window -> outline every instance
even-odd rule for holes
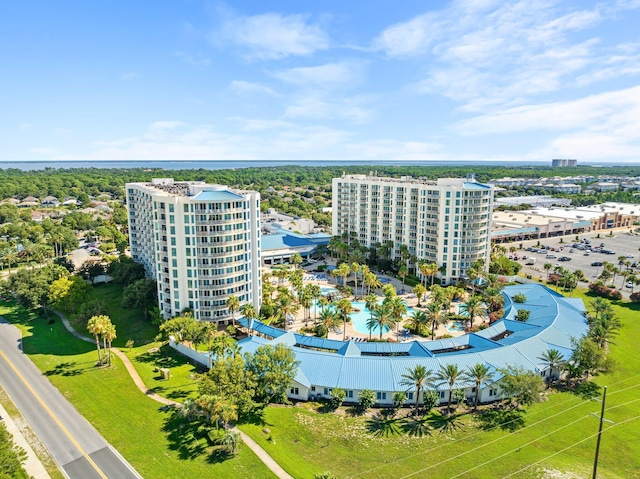
[[[174,212],[174,204],[169,204],[169,212]]]
[[[377,400],[386,400],[386,392],[377,392],[376,395]]]
[[[353,398],[353,391],[351,390],[347,391],[346,392],[346,397],[349,398]]]
[[[445,391],[440,391],[440,395],[439,393],[440,399],[444,399],[445,397]]]
[[[299,388],[295,387],[293,387],[290,389],[290,393],[293,395],[299,395]]]
[[[412,392],[408,392],[407,395],[407,399],[409,400],[413,400],[414,396],[414,393]]]

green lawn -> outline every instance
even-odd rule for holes
[[[195,441],[189,431],[179,429],[179,422],[168,412],[162,411],[159,404],[140,393],[116,356],[112,369],[95,369],[97,354],[93,345],[76,339],[67,332],[58,318],[50,325],[48,319],[26,311],[14,304],[1,303],[0,314],[23,330],[23,349],[52,382],[119,452],[123,454],[145,478],[176,478],[225,477],[270,478],[274,477],[250,450],[244,446],[235,458],[224,460],[203,445],[202,441]],[[186,388],[183,374],[174,374],[173,383],[166,382],[165,388],[174,383],[176,390]]]
[[[419,438],[402,435],[388,437],[378,436],[369,431],[366,419],[334,414],[320,414],[307,407],[271,407],[266,410],[266,426],[246,425],[241,426],[291,474],[300,478],[312,478],[315,473],[327,470],[341,478],[383,478],[390,477],[471,478],[504,477],[530,478],[541,477],[545,470],[576,474],[568,477],[589,477],[592,466],[595,448],[595,437],[589,437],[597,432],[598,420],[590,414],[599,411],[601,403],[585,400],[569,392],[550,394],[547,401],[533,406],[522,416],[523,427],[514,432],[495,427],[489,430],[469,415],[460,417],[458,430],[445,432],[433,431],[431,436]],[[614,421],[615,425],[606,424],[600,451],[599,478],[623,478],[640,477],[640,436],[636,432],[640,426],[640,359],[637,354],[637,341],[640,336],[640,307],[627,303],[614,304],[614,309],[625,325],[610,354],[617,364],[615,370],[596,379],[599,384],[608,386],[606,419]],[[576,292],[587,304],[592,298]]]

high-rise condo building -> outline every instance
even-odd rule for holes
[[[418,261],[435,262],[441,269],[439,276],[444,285],[466,277],[466,272],[473,262],[481,258],[489,263],[492,208],[494,191],[492,186],[479,183],[473,178],[441,178],[436,181],[409,177],[391,178],[368,175],[344,175],[340,178],[334,178],[332,186],[332,233],[339,236],[346,234],[348,238],[357,238],[361,244],[368,247],[393,244],[391,251],[392,258],[401,258],[401,245],[406,245],[410,256],[414,256]]]
[[[225,186],[194,182],[175,182],[169,177],[145,183],[127,183],[126,189],[131,255],[135,261],[143,264],[148,275],[157,280],[159,309],[166,319],[190,307],[196,320],[228,323],[232,316],[226,304],[232,294],[238,297],[240,304],[250,303],[259,311],[261,301],[260,216],[260,196],[258,192],[233,190]]]

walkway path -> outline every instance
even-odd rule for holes
[[[152,399],[162,404],[179,407],[182,404],[159,395],[147,387],[128,357],[123,352],[116,348],[112,348],[112,351],[120,358],[138,389],[143,393]],[[250,437],[237,428],[232,429],[239,433],[243,441],[270,470],[280,479],[294,479],[260,446]],[[66,329],[77,338],[84,341],[95,344],[95,340],[85,336],[76,331],[71,325],[65,315],[59,311],[55,311],[61,319]]]
[[[49,475],[45,469],[42,463],[33,450],[20,429],[1,404],[0,405],[0,419],[4,424],[8,432],[13,435],[15,444],[21,448],[26,452],[27,456],[23,466],[29,476],[35,479],[50,479]]]

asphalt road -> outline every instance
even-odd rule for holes
[[[71,479],[137,479],[141,477],[107,442],[93,427],[62,395],[21,351],[21,332],[0,318],[0,382],[36,434],[52,456],[61,470]]]
[[[560,244],[560,237],[539,240],[541,246],[549,246],[554,248],[563,247],[562,252],[549,252],[556,255],[557,259],[547,259],[545,253],[534,253],[529,251],[519,250],[515,253],[521,258],[517,261],[523,265],[523,272],[538,277],[546,278],[547,273],[544,269],[544,264],[548,262],[554,266],[558,264],[569,271],[581,270],[590,281],[594,281],[602,270],[602,266],[591,266],[595,262],[609,262],[618,266],[618,256],[630,255],[634,257],[628,259],[631,263],[636,262],[640,263],[640,236],[632,235],[622,231],[617,231],[612,239],[605,233],[600,233],[600,239],[597,233],[592,233],[580,235],[580,239],[585,238],[591,241],[591,246],[597,246],[604,242],[604,249],[613,250],[615,254],[607,254],[592,252],[585,256],[585,251],[574,248],[574,252],[570,254],[571,245],[575,242],[575,235],[562,237],[566,243]],[[522,244],[523,248],[536,247],[538,240],[531,240],[522,242],[502,243],[508,249],[512,246],[518,247]],[[624,286],[621,291],[628,294],[632,291],[625,287],[620,276],[615,281],[616,287]],[[536,265],[526,265],[527,261],[522,259],[523,255],[536,258]],[[564,262],[558,260],[562,256],[566,256],[572,259]],[[636,274],[640,274],[640,268],[630,269]]]

